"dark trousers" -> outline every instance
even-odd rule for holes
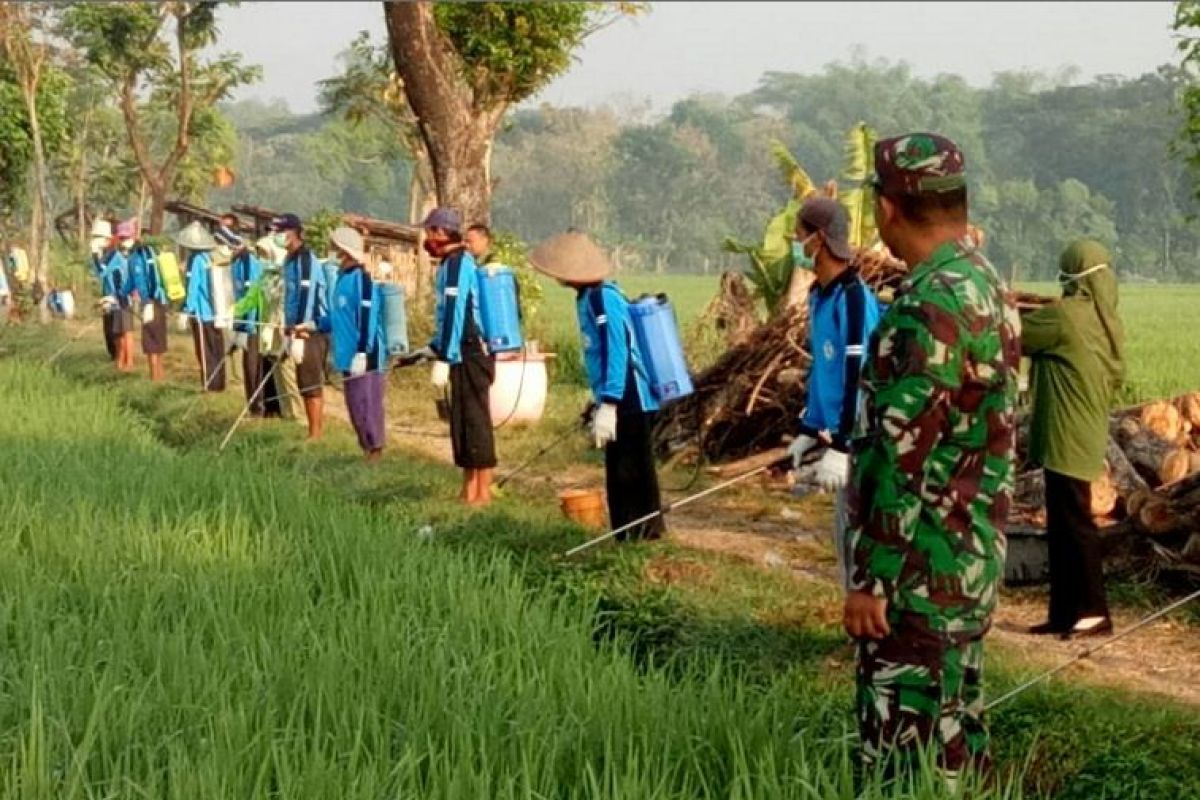
[[[104,313],[102,323],[105,344],[110,360],[116,360],[117,352],[117,341],[120,335],[117,331],[118,323],[118,316],[119,312],[112,311]]]
[[[652,448],[651,434],[653,423],[653,413],[620,409],[618,413],[616,438],[605,446],[606,491],[611,528],[618,528],[661,508],[661,499]],[[633,538],[655,539],[661,537],[666,527],[661,515],[632,529],[628,534]],[[626,534],[619,534],[617,539],[624,539]]]
[[[202,387],[206,387],[208,391],[225,391],[225,354],[223,333],[211,322],[202,323],[193,317],[190,321],[194,350],[198,363],[201,367]]]
[[[281,417],[283,413],[282,398],[280,397],[281,385],[276,379],[277,372],[276,365],[279,360],[289,358],[286,354],[278,356],[263,356],[262,361],[264,375],[269,375],[261,394],[264,417]]]
[[[1102,563],[1102,545],[1097,527],[1091,515],[1091,492],[1090,483],[1048,470],[1044,470],[1050,579],[1049,623],[1060,629],[1069,629],[1081,618],[1108,615]]]
[[[245,394],[251,415],[258,417],[264,416],[265,400],[268,395],[264,386],[260,391],[260,386],[266,373],[265,361],[260,354],[259,345],[259,336],[255,334],[250,334],[242,354],[243,377]]]
[[[494,363],[491,356],[486,354],[477,338],[464,338],[461,363],[450,366],[450,426],[452,447],[455,465],[463,469],[492,469],[497,463],[489,401],[491,385],[494,379]]]

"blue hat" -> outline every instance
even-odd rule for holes
[[[302,231],[302,224],[300,218],[296,215],[292,213],[285,213],[273,219],[271,225],[272,230],[278,232],[290,230],[298,231]]]
[[[455,210],[445,207],[439,207],[432,210],[422,224],[423,229],[437,228],[452,233],[461,233],[461,217]]]
[[[224,225],[219,225],[213,233],[214,237],[219,243],[235,249],[240,248],[244,246],[244,240],[235,232]]]

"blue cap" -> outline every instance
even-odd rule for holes
[[[213,233],[214,238],[220,243],[235,249],[244,246],[244,240],[236,233],[224,225],[219,225]]]
[[[455,210],[445,207],[439,207],[432,210],[428,215],[422,225],[423,229],[437,228],[452,233],[461,233],[461,217]]]
[[[302,231],[302,224],[300,218],[296,215],[292,213],[285,213],[273,219],[271,225],[272,230],[277,232],[291,230]]]

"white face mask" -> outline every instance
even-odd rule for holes
[[[1060,271],[1058,277],[1060,284],[1065,284],[1080,280],[1086,276],[1096,272],[1100,270],[1109,268],[1109,264],[1101,263],[1088,268],[1078,273],[1068,273]]]
[[[122,251],[127,252],[131,250],[133,246],[132,240],[126,239],[119,242],[119,247]]]

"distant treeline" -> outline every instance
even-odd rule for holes
[[[1106,77],[1079,86],[1069,74],[1003,73],[986,88],[973,88],[956,75],[916,78],[904,64],[858,61],[827,66],[821,74],[767,73],[754,91],[735,97],[695,96],[679,102],[662,118],[650,118],[644,111],[542,107],[514,112],[494,155],[494,224],[532,242],[571,226],[586,229],[614,248],[624,268],[693,272],[741,266],[741,258],[720,251],[725,235],[753,240],[788,193],[771,159],[769,141],[782,140],[817,182],[838,176],[845,132],[860,119],[884,136],[914,130],[936,130],[958,140],[968,158],[974,216],[988,234],[988,252],[1002,269],[1023,279],[1052,278],[1063,242],[1075,236],[1092,236],[1112,246],[1124,274],[1171,281],[1200,279],[1200,234],[1191,216],[1197,211],[1183,163],[1170,149],[1180,123],[1174,109],[1183,78],[1172,66],[1133,79]],[[216,204],[242,200],[309,213],[320,208],[338,208],[396,218],[407,214],[410,165],[396,138],[377,121],[354,125],[332,116],[290,114],[284,105],[247,101],[223,108],[238,131],[237,185],[210,194]]]

